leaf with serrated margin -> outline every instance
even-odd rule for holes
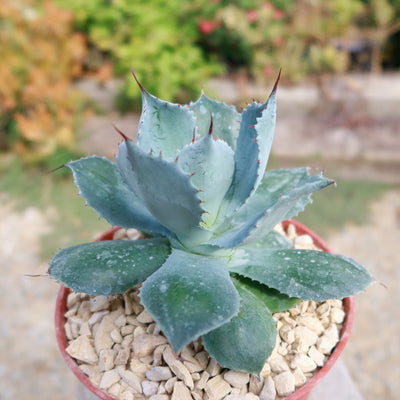
[[[276,115],[276,93],[274,90],[266,103],[262,104],[255,102],[248,106],[241,114],[241,121],[235,154],[235,175],[230,189],[227,194],[225,201],[227,210],[223,213],[227,215],[242,206],[259,184],[264,174],[270,151],[274,134]]]
[[[323,176],[321,172],[319,174],[312,176],[301,182],[295,187],[280,196],[278,200],[265,210],[265,215],[259,219],[257,224],[253,230],[246,239],[244,243],[256,242],[260,240],[274,228],[276,224],[284,220],[288,220],[296,216],[299,212],[303,211],[305,207],[311,200],[311,194],[328,186],[334,183],[334,181]]]
[[[197,123],[198,129],[197,133],[202,136],[206,136],[208,134],[212,115],[213,123],[213,135],[225,141],[234,151],[236,147],[236,140],[239,133],[240,121],[241,116],[237,111],[234,106],[229,106],[222,102],[213,100],[202,94],[198,100],[190,105],[191,110],[194,112],[197,119]]]
[[[120,226],[126,229],[135,228],[153,234],[158,234],[165,235],[169,234],[168,230],[164,227],[154,218],[134,192],[126,185],[118,171],[116,164],[104,158],[96,156],[91,156],[65,164],[73,173],[75,183],[79,189],[79,194],[85,198],[87,205],[95,209],[100,217],[105,218],[108,222],[114,226]]]
[[[201,207],[197,190],[190,181],[190,176],[182,171],[175,161],[169,161],[157,156],[145,153],[141,150],[133,142],[128,140],[121,143],[119,147],[119,153],[117,157],[117,163],[120,173],[127,184],[137,195],[146,207],[160,223],[179,237],[191,238],[197,241],[197,235],[206,235],[209,233],[199,225],[204,211]]]
[[[266,285],[290,296],[307,300],[324,301],[330,299],[340,299],[354,295],[363,290],[372,282],[372,278],[366,269],[355,261],[344,256],[340,255],[311,250],[288,249],[280,250],[263,251],[259,249],[240,248],[235,253],[229,265],[230,271],[241,275]]]
[[[171,251],[168,240],[161,238],[156,239],[108,241],[93,242],[70,247],[59,251],[52,260],[49,270],[50,276],[66,286],[77,292],[84,292],[90,295],[100,295],[109,296],[113,294],[121,294],[135,285],[140,284],[164,264]]]
[[[257,190],[237,212],[232,214],[231,218],[224,221],[224,223],[215,230],[217,234],[220,234],[237,226],[250,220],[265,210],[266,206],[270,205],[277,201],[281,195],[285,193],[294,187],[300,182],[306,180],[309,176],[308,172],[306,168],[298,168],[296,169],[285,169],[273,170],[266,172]]]
[[[211,357],[215,358],[222,367],[228,368],[233,370],[244,371],[258,375],[275,346],[276,340],[276,324],[272,316],[271,312],[260,299],[256,296],[240,281],[235,279],[235,285],[240,295],[241,301],[239,314],[228,323],[210,332],[202,337],[202,342],[205,348]]]
[[[137,141],[138,146],[146,153],[150,152],[151,150],[157,154],[161,151],[163,156],[167,158],[174,157],[177,149],[180,149],[191,142],[196,125],[196,121],[194,115],[187,107],[172,103],[167,102],[157,98],[146,91],[142,89],[142,112],[139,125]]]
[[[240,299],[227,270],[226,257],[207,257],[174,249],[171,255],[163,266],[143,283],[140,295],[142,303],[147,311],[159,325],[173,347],[175,351],[179,351],[186,345],[192,341],[227,322],[238,313]]]
[[[245,287],[261,300],[268,308],[272,312],[282,312],[286,311],[291,308],[295,307],[298,303],[302,301],[301,299],[295,298],[290,297],[285,294],[279,292],[278,290],[270,288],[263,284],[257,281],[252,280],[239,275],[235,274],[235,278]]]
[[[224,142],[220,140],[215,140],[208,133],[205,137],[183,148],[178,154],[178,165],[186,174],[191,175],[191,181],[196,188],[199,189],[198,198],[203,201],[202,206],[205,212],[203,216],[203,220],[207,226],[212,226],[218,214],[223,199],[231,184],[234,171],[234,154],[231,148]]]
[[[262,240],[264,236],[270,233],[276,224],[284,220],[289,219],[296,215],[310,202],[310,194],[327,186],[334,182],[322,176],[322,173],[308,178],[278,197],[274,203],[270,204],[266,203],[264,208],[258,207],[254,207],[254,211],[250,208],[246,208],[246,218],[243,218],[242,214],[238,213],[238,219],[234,218],[232,223],[232,227],[208,243],[224,247],[235,247],[242,243],[245,244]]]

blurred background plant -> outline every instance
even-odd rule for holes
[[[72,27],[73,14],[56,6],[50,2],[27,0],[2,0],[0,6],[0,147],[1,151],[14,151],[25,161],[31,163],[62,163],[69,159],[76,149],[75,133],[83,104],[83,97],[71,88],[71,81],[82,74],[82,61],[86,52],[86,40],[82,34],[73,32]]]
[[[279,67],[283,69],[285,83],[290,84],[312,78],[318,84],[322,96],[328,97],[327,82],[332,75],[348,71],[381,71],[383,67],[398,69],[400,65],[400,0],[299,0],[295,1],[273,0],[173,0],[166,2],[159,0],[143,2],[134,0],[3,0],[0,5],[0,54],[2,58],[0,90],[0,151],[15,151],[26,162],[44,163],[53,167],[71,158],[76,150],[76,133],[87,105],[83,96],[73,89],[75,80],[94,76],[101,86],[112,80],[118,82],[119,88],[115,101],[119,111],[138,111],[140,107],[140,94],[129,74],[132,66],[142,83],[151,93],[174,102],[184,102],[197,97],[202,86],[212,77],[223,75],[245,83],[254,81],[258,85],[268,84],[276,77]]]
[[[130,68],[134,68],[136,74],[148,90],[158,96],[173,101],[185,102],[197,96],[203,83],[212,75],[223,73],[225,69],[224,65],[216,62],[216,56],[207,55],[203,49],[197,45],[199,34],[194,14],[191,12],[190,1],[171,0],[167,2],[160,0],[154,0],[145,2],[126,0],[105,1],[101,0],[57,0],[57,4],[72,10],[75,16],[75,27],[88,37],[90,55],[88,69],[100,68],[106,60],[114,67],[113,75],[126,78],[117,99],[120,110],[136,109],[140,107],[140,95],[134,82],[130,77]]]

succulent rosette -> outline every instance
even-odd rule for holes
[[[366,288],[372,280],[368,272],[354,260],[339,255],[310,250],[295,250],[291,242],[273,229],[278,223],[296,216],[310,202],[312,193],[334,183],[320,173],[310,177],[307,168],[266,170],[275,128],[276,114],[276,84],[266,103],[252,102],[241,114],[232,106],[213,100],[202,94],[197,101],[187,105],[171,104],[148,93],[139,83],[142,93],[143,104],[136,144],[124,135],[115,163],[99,156],[90,156],[67,164],[86,203],[113,225],[141,230],[147,238],[138,240],[92,242],[60,250],[52,260],[49,271],[52,277],[77,292],[107,295],[121,293],[141,283],[140,297],[145,309],[152,316],[177,352],[192,341],[201,337],[204,348],[224,367],[258,374],[275,345],[276,327],[271,313],[286,310],[302,299],[320,301],[350,296]]]

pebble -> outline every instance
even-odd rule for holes
[[[282,326],[279,330],[280,337],[288,344],[292,344],[295,340],[295,336],[293,328],[289,325],[285,324],[286,325],[282,325]]]
[[[146,379],[145,378],[146,371],[150,368],[148,365],[142,363],[139,359],[135,358],[132,358],[130,362],[130,364],[129,369],[138,377],[142,380],[142,379]]]
[[[162,344],[166,344],[167,340],[164,336],[157,336],[149,334],[142,334],[142,335],[135,337],[132,344],[133,352],[138,356],[144,356],[152,354],[155,348]]]
[[[224,375],[224,380],[228,382],[231,386],[238,388],[242,387],[248,383],[250,377],[248,373],[241,372],[230,370],[228,370]]]
[[[295,349],[303,353],[307,353],[309,347],[317,343],[318,337],[318,335],[310,329],[305,326],[298,326],[294,328],[295,339],[296,345]]]
[[[90,311],[93,313],[98,311],[105,310],[109,309],[110,305],[108,298],[108,297],[102,295],[98,295],[93,297],[89,299]]]
[[[103,375],[99,385],[100,389],[105,389],[109,388],[114,384],[120,381],[120,377],[119,373],[115,370],[109,370],[111,371],[106,371]]]
[[[171,378],[172,378],[172,373],[170,369],[168,367],[156,366],[146,372],[146,377],[151,381],[166,381]]]
[[[259,396],[258,396],[254,394],[249,392],[244,395],[243,400],[259,400]]]
[[[97,322],[101,321],[102,318],[110,312],[106,310],[102,311],[101,311],[93,313],[87,322],[88,322],[89,326],[91,327],[97,323]]]
[[[343,309],[335,307],[331,309],[330,315],[330,319],[332,323],[340,324],[343,323],[345,317],[345,313]]]
[[[110,336],[114,343],[122,343],[123,338],[122,337],[119,330],[118,329],[114,329],[110,332]]]
[[[310,250],[314,249],[314,245],[312,237],[306,234],[302,235],[300,235],[296,237],[294,242],[295,246],[295,248],[307,249],[311,249]]]
[[[174,374],[178,377],[178,379],[182,380],[187,387],[192,390],[194,386],[193,380],[188,370],[181,361],[177,360],[170,346],[167,346],[163,352],[163,357],[166,363]]]
[[[115,383],[108,389],[108,393],[113,396],[118,397],[120,392],[121,392],[122,387],[119,383]]]
[[[79,336],[79,337],[71,341],[66,349],[66,351],[70,356],[79,360],[86,363],[91,364],[97,363],[98,359],[98,356],[95,351],[88,336]]]
[[[100,351],[99,358],[99,370],[102,371],[106,371],[110,370],[114,368],[114,360],[115,354],[114,350],[110,349],[105,349]]]
[[[209,398],[209,400],[217,400],[221,399],[225,396],[230,393],[232,389],[228,382],[227,382],[223,379],[221,375],[217,375],[208,381],[205,388],[205,391]]]
[[[289,370],[289,367],[285,359],[282,355],[278,354],[276,354],[268,359],[268,363],[270,367],[273,372],[278,373],[283,372]]]
[[[183,382],[182,382],[177,381],[174,385],[171,400],[192,400],[192,397],[189,390]]]
[[[165,389],[167,393],[172,393],[175,384],[178,380],[178,378],[176,377],[174,377],[170,379],[165,383]]]
[[[309,357],[306,355],[301,353],[297,353],[294,357],[290,365],[292,369],[296,369],[298,367],[303,372],[309,372],[314,370],[317,366],[315,362]]]
[[[138,322],[142,323],[147,324],[145,323],[150,323],[154,322],[154,321],[150,314],[144,310],[136,317]]]
[[[131,392],[127,391],[126,391],[122,393],[120,397],[121,400],[134,400],[134,396]]]
[[[324,354],[329,354],[333,348],[337,343],[339,339],[339,333],[337,328],[335,324],[331,324],[325,331],[323,335],[318,339],[317,346],[318,351],[319,351]]]
[[[101,350],[107,349],[111,349],[114,343],[112,338],[110,334],[115,328],[114,321],[122,314],[122,309],[119,309],[108,314],[103,317],[97,330],[94,337],[94,341],[96,352],[99,354]]]
[[[140,383],[142,384],[143,394],[147,396],[149,396],[157,394],[159,386],[159,384],[158,383],[153,381],[144,380]]]
[[[249,391],[259,395],[263,387],[264,383],[264,380],[261,376],[261,379],[257,378],[255,375],[251,375],[250,378],[249,387]]]
[[[156,394],[151,396],[150,395],[149,400],[170,400],[170,397],[168,395],[164,394]]]
[[[120,376],[125,383],[128,384],[134,393],[142,393],[142,389],[141,380],[136,374],[131,371],[122,369],[118,370]]]
[[[259,399],[262,400],[275,400],[276,396],[276,390],[274,382],[271,376],[269,376],[265,381],[265,382],[260,393],[259,394]]]
[[[273,377],[274,385],[275,383],[275,388],[279,396],[287,396],[295,391],[295,378],[293,374],[289,371],[285,371]]]
[[[296,318],[298,324],[306,327],[315,333],[315,334],[320,335],[324,330],[324,328],[321,322],[317,318],[310,316],[303,316],[301,315]]]
[[[295,378],[295,386],[298,387],[302,386],[305,382],[306,384],[307,379],[302,370],[298,367],[293,371],[293,374]]]
[[[209,361],[209,356],[207,352],[205,351],[201,351],[194,356],[194,358],[198,361],[204,371],[206,369]]]
[[[211,377],[213,377],[219,374],[221,370],[221,368],[220,366],[214,358],[210,358],[209,361],[206,371],[209,373]]]
[[[121,314],[120,316],[115,319],[114,324],[117,328],[121,328],[126,325],[127,319],[125,315]]]
[[[208,372],[207,371],[203,371],[200,378],[196,383],[196,389],[203,390],[205,387],[208,380],[210,376]]]
[[[315,362],[317,366],[321,367],[324,365],[325,361],[325,355],[320,352],[319,352],[315,346],[311,346],[308,352],[308,356]]]

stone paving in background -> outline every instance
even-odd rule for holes
[[[344,351],[343,358],[356,384],[366,400],[393,400],[399,398],[400,390],[400,321],[399,316],[400,284],[400,191],[392,191],[385,194],[383,198],[371,205],[370,222],[364,226],[349,226],[329,236],[328,242],[335,251],[346,255],[355,259],[366,266],[376,280],[383,284],[376,283],[365,292],[359,294],[356,298],[356,315],[354,328],[348,344]]]

